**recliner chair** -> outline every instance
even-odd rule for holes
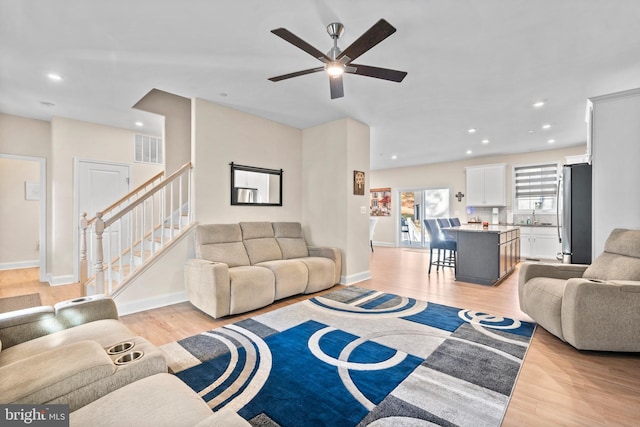
[[[614,229],[606,241],[604,252],[589,265],[564,264],[525,263],[521,266],[519,277],[519,303],[521,309],[546,330],[580,350],[640,352],[640,230]]]

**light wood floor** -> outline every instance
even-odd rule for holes
[[[627,354],[577,351],[539,327],[535,333],[518,380],[502,426],[640,426],[640,354]],[[422,250],[376,247],[371,257],[371,279],[357,284],[359,286],[463,308],[477,309],[522,320],[531,320],[518,308],[517,285],[517,271],[495,288],[454,281],[451,270],[427,275],[428,253]],[[121,317],[121,320],[137,333],[160,345],[306,299],[309,296],[298,296],[281,301],[256,312],[215,320],[195,309],[188,302]],[[48,304],[81,295],[79,285],[50,287],[37,281],[37,268],[0,273],[0,297],[39,292],[43,303]]]

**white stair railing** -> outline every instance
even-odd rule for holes
[[[163,181],[160,173],[103,211],[97,212],[94,218],[88,220],[84,212],[80,225],[81,229],[80,252],[80,280],[87,294],[106,294],[114,296],[123,290],[125,284],[141,272],[142,267],[185,230],[192,222],[190,192],[192,163],[187,163]]]

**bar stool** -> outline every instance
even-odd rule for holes
[[[440,267],[451,267],[456,268],[456,260],[457,242],[454,240],[445,238],[442,234],[436,219],[425,219],[424,224],[427,230],[430,240],[430,256],[428,273],[430,274],[432,265],[436,265],[436,271],[438,271]],[[433,253],[434,249],[437,250],[437,260],[433,262]],[[441,251],[444,251],[444,258],[441,259]],[[446,255],[449,250],[450,256]]]
[[[459,218],[455,217],[453,218],[449,218],[449,223],[450,223],[452,227],[456,227],[461,225]]]

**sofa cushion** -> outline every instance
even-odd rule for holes
[[[137,420],[139,425],[168,426],[175,426],[179,425],[192,426],[211,415],[211,410],[197,394],[175,376],[168,374],[157,374],[135,382],[113,392],[70,414],[70,426],[82,426],[105,427],[130,424],[135,425]]]
[[[257,266],[263,267],[271,271],[275,277],[275,300],[303,293],[308,284],[308,270],[304,263],[297,260],[275,260],[258,263]]]
[[[582,277],[586,279],[611,280],[623,280],[640,281],[640,258],[636,258],[607,252],[603,252],[600,256],[599,255],[585,271]]]
[[[229,314],[237,314],[242,313],[266,306],[274,302],[275,298],[275,278],[273,273],[268,269],[262,267],[252,266],[234,268],[229,270],[230,284],[230,307]]]
[[[272,225],[270,222],[240,222],[239,225],[242,231],[242,238],[243,240],[263,238],[271,238],[275,237]]]
[[[48,350],[0,368],[0,400],[4,403],[21,403],[44,404],[52,401],[78,389],[113,375],[116,369],[110,358],[102,347],[94,341],[81,341]]]
[[[335,280],[335,264],[330,258],[316,257],[305,257],[297,259],[306,265],[308,272],[308,280],[307,285],[303,292],[306,294],[313,293],[330,288],[334,285]]]
[[[274,222],[273,225],[274,234],[277,242],[282,252],[283,259],[288,259],[306,257],[309,255],[307,246],[300,223],[294,222]]]
[[[250,265],[249,258],[242,242],[242,232],[239,224],[206,224],[197,227],[195,236],[196,242],[196,257],[215,262],[221,262],[226,264],[230,267],[242,266],[246,266]]]
[[[523,290],[523,297],[526,301],[526,313],[548,331],[563,340],[561,315],[563,295],[567,280],[542,277],[536,277],[529,280]]]
[[[251,265],[254,265],[265,261],[282,260],[282,253],[275,239],[273,229],[271,223],[267,222],[241,222],[240,226],[242,230],[242,236],[244,243]]]
[[[627,256],[629,257],[640,258],[640,230],[614,229],[605,243],[605,252]]]

